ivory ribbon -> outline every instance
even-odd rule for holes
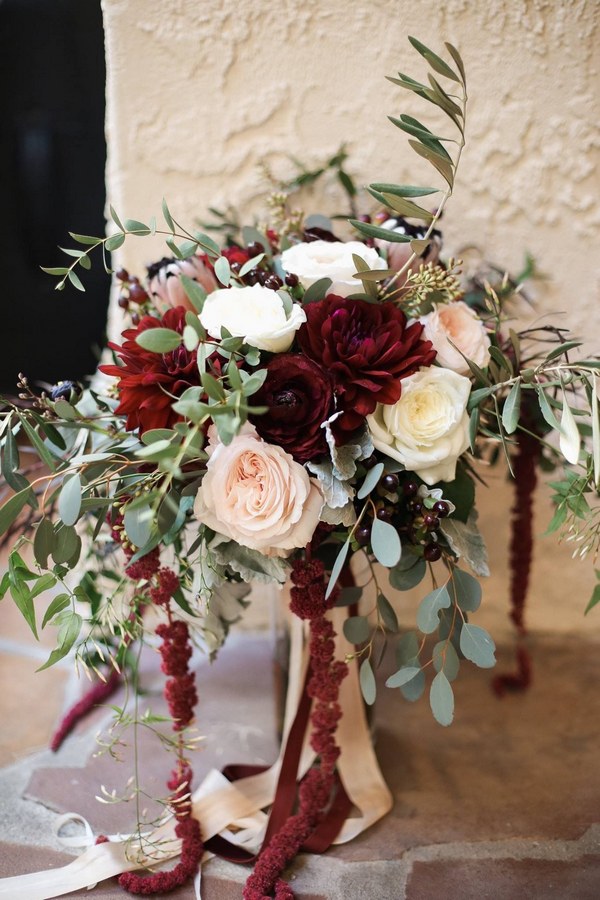
[[[218,770],[211,770],[193,794],[193,814],[200,821],[204,841],[219,833],[250,850],[258,850],[268,820],[263,810],[272,805],[287,737],[298,708],[308,662],[308,648],[305,625],[293,616],[291,623],[289,682],[284,722],[282,747],[277,762],[264,772],[230,783]],[[392,798],[383,778],[373,749],[359,683],[357,665],[350,665],[348,675],[342,682],[339,700],[343,713],[337,732],[337,741],[341,751],[337,766],[342,783],[358,813],[347,819],[334,843],[339,844],[352,840],[386,814],[392,808]],[[159,858],[136,852],[134,857],[127,835],[112,835],[109,842],[91,846],[80,856],[62,868],[0,879],[0,897],[9,900],[49,900],[79,889],[94,886],[98,882],[125,872],[157,864]],[[153,846],[160,845],[160,863],[179,855],[181,843],[175,837],[172,817],[148,836]],[[354,649],[343,636],[343,623],[348,614],[346,608],[335,608],[330,615],[336,631],[336,657],[342,659]],[[310,746],[307,728],[299,765],[298,780],[304,775],[314,762],[315,755]],[[67,840],[70,846],[81,846],[94,840],[88,825],[78,814],[68,814],[59,820],[60,826],[69,820],[82,821],[86,827],[86,837]],[[200,898],[200,879],[196,878],[196,896]]]

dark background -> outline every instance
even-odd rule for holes
[[[97,255],[90,272],[83,272],[86,294],[69,285],[61,292],[53,290],[58,279],[42,272],[39,267],[69,265],[57,246],[77,247],[66,232],[104,235],[105,171],[106,150],[104,132],[105,84],[104,40],[99,0],[0,0],[0,283],[2,315],[0,321],[0,391],[14,392],[17,373],[22,370],[30,379],[53,383],[61,379],[76,379],[93,372],[104,337],[110,282]]]

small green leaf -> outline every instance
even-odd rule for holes
[[[65,525],[74,525],[78,518],[81,510],[82,494],[81,480],[78,473],[76,473],[64,481],[58,500],[58,510],[60,517]]]
[[[343,627],[343,631],[346,638],[350,643],[357,645],[361,644],[368,640],[370,633],[370,626],[367,618],[363,616],[350,616],[344,622]]]
[[[460,641],[460,649],[464,656],[478,666],[482,668],[490,668],[494,666],[496,661],[494,653],[495,649],[495,645],[490,635],[482,628],[465,622],[461,630]]]
[[[513,385],[504,403],[502,413],[502,424],[507,434],[512,434],[516,430],[519,420],[521,397],[521,384],[519,379]]]
[[[65,592],[54,597],[48,607],[44,615],[41,626],[42,630],[50,622],[52,618],[70,605],[71,601],[70,595]]]
[[[102,238],[69,232],[70,237],[79,243],[86,245],[94,245],[102,243]]]
[[[305,305],[322,300],[325,296],[333,281],[329,278],[321,278],[312,284],[305,292],[302,299],[302,304]]]
[[[434,70],[440,74],[456,82],[460,83],[460,79],[446,62],[417,39],[409,35],[408,40],[412,45],[425,59]],[[445,45],[449,48],[449,45]]]
[[[357,604],[361,597],[364,590],[360,587],[356,586],[349,586],[341,589],[341,590],[335,604],[336,607],[342,607]]]
[[[52,551],[52,556],[56,564],[66,563],[71,560],[77,551],[78,546],[81,542],[73,526],[63,525],[55,530],[55,534],[54,545]]]
[[[35,671],[41,671],[51,666],[68,654],[78,637],[80,633],[83,622],[82,617],[76,613],[72,613],[61,628],[59,635],[59,646],[52,651],[47,661]]]
[[[183,342],[185,347],[188,351],[193,352],[197,348],[199,341],[198,335],[195,329],[191,325],[185,324],[183,332]]]
[[[439,624],[439,614],[442,609],[451,606],[451,598],[446,584],[433,590],[422,599],[417,610],[417,625],[420,631],[425,634],[429,634],[436,630]]]
[[[433,715],[437,722],[444,726],[448,726],[452,723],[454,714],[454,697],[451,685],[443,671],[439,671],[433,680],[430,691],[430,704]]]
[[[30,488],[29,486],[18,493],[9,498],[6,502],[0,509],[0,535],[7,531],[13,523],[27,502],[30,494]]]
[[[265,254],[261,253],[246,261],[241,268],[238,274],[239,278],[242,278],[250,272],[253,268],[257,267],[264,258]]]
[[[384,595],[380,593],[377,598],[377,604],[379,613],[384,624],[388,630],[394,633],[398,631],[399,627],[396,613],[389,601]]]
[[[134,546],[139,548],[145,546],[150,539],[152,531],[153,519],[151,507],[146,506],[132,509],[127,507],[124,514],[124,525],[127,536]]]
[[[360,667],[359,675],[359,679],[362,695],[367,705],[374,705],[376,698],[376,683],[373,671],[369,659],[364,659]]]
[[[110,205],[110,214],[113,221],[121,231],[126,231],[112,205]]]
[[[541,385],[536,387],[536,391],[541,412],[544,419],[549,426],[556,431],[560,431],[560,426],[555,416],[554,415],[550,406],[543,387]]]
[[[350,218],[349,223],[360,232],[366,236],[385,240],[394,243],[409,243],[412,238],[408,235],[399,233],[388,229],[351,219]]]
[[[127,219],[125,222],[125,230],[136,235],[141,236],[145,236],[150,234],[151,230],[149,226],[137,220],[131,219]]]
[[[85,292],[85,288],[81,281],[74,271],[70,270],[67,277],[76,289],[82,292]]]
[[[587,605],[585,610],[584,615],[586,615],[596,606],[600,603],[600,584],[597,584],[594,589],[592,596]]]
[[[369,470],[360,488],[357,493],[357,499],[363,499],[369,495],[379,482],[384,471],[384,463],[381,462],[376,464],[373,468]]]
[[[421,671],[420,667],[416,666],[404,666],[386,680],[386,686],[392,688],[398,688],[413,680]]]
[[[181,345],[182,337],[178,332],[168,328],[158,327],[154,328],[148,328],[136,336],[136,343],[144,349],[151,352],[163,354],[174,350]]]
[[[427,187],[420,187],[405,185],[396,185],[388,183],[374,183],[369,186],[379,193],[384,194],[389,194],[400,197],[406,197],[410,198],[430,195],[435,193],[439,193],[439,189]]]
[[[481,603],[482,593],[482,588],[480,582],[466,571],[458,568],[454,568],[452,578],[449,584],[454,590],[457,605],[465,612],[476,612]]]
[[[124,244],[126,236],[123,232],[118,232],[110,236],[109,236],[105,242],[105,247],[108,252],[112,252],[120,248]]]
[[[165,222],[167,226],[171,232],[175,233],[175,225],[171,215],[165,197],[162,200],[162,211]]]
[[[220,283],[225,287],[229,286],[231,279],[231,273],[229,261],[226,257],[221,256],[214,262],[214,268],[215,274]]]
[[[69,270],[67,267],[46,267],[40,266],[41,270],[48,274],[58,276],[67,274]]]
[[[404,555],[399,565],[391,569],[389,575],[390,584],[394,589],[402,591],[410,590],[421,582],[426,573],[426,564],[424,560],[416,557],[412,554],[406,554],[406,559],[411,562],[409,567],[403,567]]]
[[[51,521],[47,518],[42,518],[39,523],[36,529],[33,546],[35,560],[41,568],[47,568],[48,562],[48,557],[52,552],[54,544],[54,529]]]
[[[385,567],[391,568],[399,562],[402,550],[400,539],[397,531],[392,525],[377,518],[374,518],[371,530],[371,544],[373,552],[377,560]]]
[[[326,590],[325,599],[328,599],[335,587],[347,558],[350,547],[350,542],[347,540],[342,546],[337,556],[331,571],[329,582]]]
[[[432,657],[433,665],[437,672],[443,671],[449,681],[454,681],[458,674],[460,667],[460,661],[458,655],[454,646],[450,640],[441,640],[433,647]]]

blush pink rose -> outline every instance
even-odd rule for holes
[[[457,301],[446,305],[440,305],[432,312],[420,320],[424,327],[423,337],[430,341],[437,353],[436,360],[441,366],[462,375],[470,375],[470,370],[464,358],[465,356],[484,369],[489,363],[490,338],[476,312],[463,301]]]
[[[226,536],[243,546],[256,550],[267,556],[287,556],[293,549],[305,547],[310,541],[317,526],[323,503],[323,497],[316,483],[310,479],[305,469],[280,447],[266,443],[257,434],[254,426],[246,424],[240,433],[226,446],[212,435],[206,472],[194,504],[194,511],[197,519],[218,533]]]
[[[193,256],[185,260],[165,259],[150,267],[148,271],[149,285],[148,289],[154,304],[158,311],[163,314],[170,308],[181,306],[190,311],[197,312],[187,295],[180,280],[180,276],[184,275],[197,282],[208,293],[214,291],[218,286],[214,273],[201,256]]]

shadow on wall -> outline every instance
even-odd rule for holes
[[[104,107],[105,71],[101,0],[0,0],[0,106],[3,124],[0,130],[0,201],[1,207],[0,260],[2,283],[2,323],[0,329],[0,390],[14,392],[17,373],[22,370],[32,382],[79,378],[94,371],[104,338],[110,281],[97,258],[86,279],[86,294],[69,286],[62,292],[55,292],[56,279],[42,272],[39,267],[66,265],[57,245],[74,246],[67,231],[97,235],[104,234],[105,168]]]

